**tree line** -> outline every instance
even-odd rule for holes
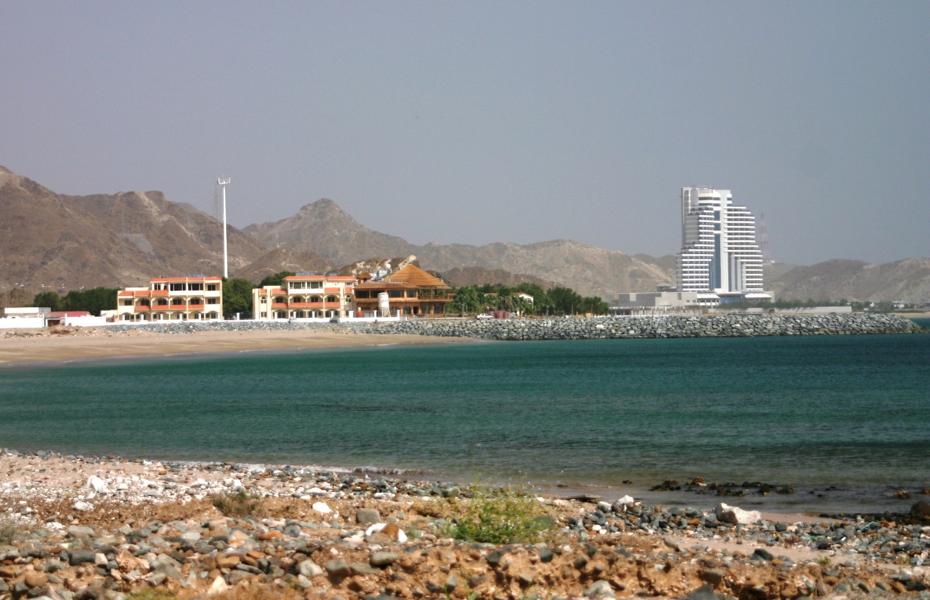
[[[493,284],[465,286],[456,289],[455,299],[449,304],[448,313],[464,315],[475,314],[497,310],[502,310],[525,315],[564,315],[587,314],[606,314],[609,306],[601,298],[593,296],[584,297],[569,288],[558,286],[547,290],[538,285],[530,283],[522,283],[515,286]],[[522,295],[533,297],[531,301]]]
[[[556,287],[546,290],[536,284],[525,283],[515,286],[490,284],[457,288],[455,298],[448,306],[449,314],[471,315],[494,310],[501,310],[528,315],[607,314],[607,303],[598,297],[584,297],[573,290],[565,287]],[[41,292],[34,297],[33,306],[49,307],[54,311],[74,311],[83,310],[99,316],[102,310],[114,310],[117,304],[117,288],[99,287],[85,290],[73,290],[62,296],[53,291]],[[232,317],[237,313],[251,314],[253,282],[240,278],[223,279],[223,308],[225,317]],[[284,278],[295,273],[283,271],[265,277],[257,286],[281,285]],[[532,302],[519,295],[524,294],[533,297]]]

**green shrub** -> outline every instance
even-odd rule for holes
[[[212,498],[213,506],[226,516],[233,516],[238,517],[259,515],[262,510],[262,503],[260,499],[252,496],[241,490],[233,494],[227,494],[217,495]]]
[[[450,515],[452,523],[448,526],[447,534],[457,539],[485,543],[501,544],[516,543],[534,543],[540,540],[541,535],[553,527],[554,521],[545,511],[536,499],[525,493],[509,488],[497,488],[491,489],[474,486],[470,490],[469,497],[450,500],[452,510]]]
[[[146,588],[135,591],[131,593],[127,596],[127,600],[178,600],[178,596],[171,592],[162,590],[150,589]]]
[[[4,520],[0,520],[0,545],[7,545],[12,544],[18,532],[16,525],[10,521]]]

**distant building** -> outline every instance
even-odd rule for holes
[[[733,204],[731,190],[690,187],[683,187],[681,191],[682,233],[682,246],[678,262],[678,291],[697,293],[699,304],[706,305],[753,300],[772,300],[772,295],[764,290],[762,253],[756,239],[756,223],[752,214],[746,207]]]
[[[117,291],[117,321],[207,320],[218,320],[223,318],[222,295],[222,277],[197,277],[179,277],[157,278],[150,280],[149,287],[130,287]]]
[[[389,315],[418,316],[440,316],[445,314],[445,307],[454,297],[454,293],[447,283],[413,264],[409,264],[378,281],[363,281],[355,287],[355,303],[360,316],[376,316],[386,308]],[[384,301],[379,310],[379,298],[380,294]]]
[[[610,307],[609,312],[613,314],[649,314],[667,312],[675,312],[700,307],[698,292],[666,291],[627,293],[620,293],[616,306]]]
[[[355,280],[353,276],[300,274],[284,278],[281,286],[273,285],[252,289],[253,318],[260,320],[293,319],[326,319],[346,317],[353,309],[353,297]]]

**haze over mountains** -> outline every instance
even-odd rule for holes
[[[36,291],[77,289],[82,287],[144,285],[149,278],[165,274],[222,273],[222,228],[213,217],[189,205],[168,201],[161,192],[126,192],[80,196],[58,194],[25,177],[0,166],[0,293],[20,289],[19,302],[29,302]],[[622,291],[647,291],[675,281],[675,256],[656,257],[612,251],[569,240],[555,240],[529,244],[496,243],[479,246],[459,244],[412,244],[400,237],[382,233],[363,226],[331,200],[322,199],[302,207],[294,216],[275,222],[251,225],[243,230],[229,227],[230,274],[256,281],[276,271],[323,271],[339,269],[354,262],[416,255],[422,267],[442,272],[453,285],[488,282],[513,284],[522,281],[570,286],[585,295],[596,295],[611,301]],[[927,301],[930,297],[930,258],[912,258],[881,265],[845,260],[829,261],[812,266],[771,268],[767,284],[781,298]]]

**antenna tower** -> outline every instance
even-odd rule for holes
[[[231,179],[228,177],[217,177],[217,186],[220,192],[222,207],[223,241],[224,278],[228,280],[228,258],[227,225],[226,196],[226,186],[231,183]]]

